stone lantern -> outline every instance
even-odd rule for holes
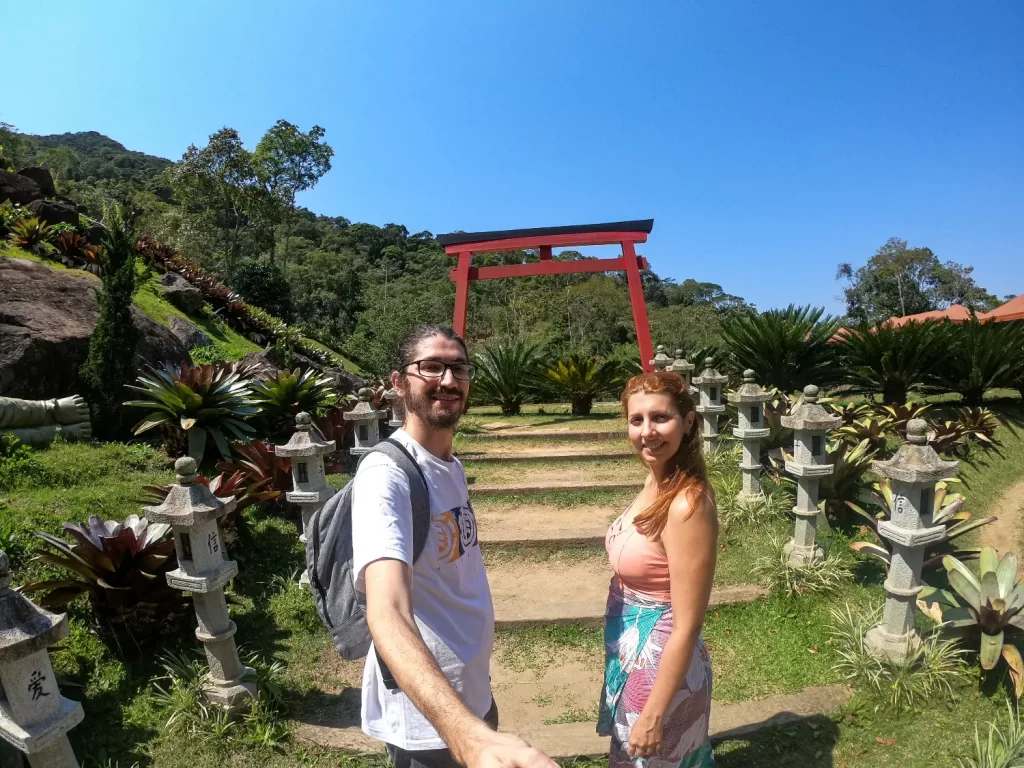
[[[172,486],[164,502],[158,506],[144,508],[150,522],[166,523],[172,526],[179,568],[165,575],[171,587],[191,593],[198,619],[197,638],[203,643],[210,673],[205,695],[214,704],[231,713],[243,712],[256,694],[255,683],[245,681],[255,673],[240,662],[234,638],[236,627],[229,615],[223,588],[238,572],[237,563],[227,558],[217,520],[235,509],[235,499],[226,501],[214,496],[207,486],[197,482],[197,465],[192,457],[183,457],[176,461],[177,484]]]
[[[286,501],[299,505],[301,510],[302,530],[300,541],[304,544],[306,540],[306,530],[309,520],[314,512],[335,495],[336,491],[327,484],[323,456],[335,451],[335,441],[324,441],[312,427],[312,420],[310,414],[303,412],[296,416],[296,430],[287,444],[275,447],[275,455],[290,458],[293,490],[285,493]],[[304,571],[299,582],[304,585],[309,585],[308,571]]]
[[[840,416],[831,414],[818,404],[819,387],[810,384],[804,388],[804,400],[791,414],[781,417],[782,426],[794,430],[794,457],[785,461],[785,470],[797,479],[797,497],[793,512],[795,516],[794,533],[784,550],[791,565],[805,565],[823,559],[823,552],[816,542],[818,514],[818,493],[820,478],[832,474],[834,466],[826,463],[826,433],[839,426],[842,421]]]
[[[672,363],[672,359],[666,355],[664,345],[658,345],[656,349],[656,354],[654,359],[649,362],[653,365],[656,371],[666,371]]]
[[[714,367],[714,359],[709,357],[704,360],[705,370],[691,381],[699,388],[699,401],[695,408],[696,412],[700,414],[703,420],[702,433],[703,446],[706,450],[717,443],[719,434],[718,429],[718,417],[725,412],[726,408],[722,401],[722,387],[728,382],[728,377],[718,372]]]
[[[393,388],[387,391],[384,395],[384,400],[389,403],[390,417],[388,424],[392,431],[399,429],[403,426],[404,418],[404,403],[399,396],[398,391]]]
[[[355,443],[350,452],[354,456],[364,455],[380,441],[379,422],[384,413],[374,409],[371,404],[372,392],[369,388],[361,388],[358,393],[359,402],[354,409],[343,414],[344,420],[354,422],[354,429]]]
[[[47,648],[70,634],[66,614],[53,614],[38,607],[21,594],[11,589],[12,579],[7,554],[0,550],[0,737],[27,755],[29,764],[35,768],[78,768],[79,764],[70,745],[67,735],[69,730],[83,721],[84,714],[80,703],[61,697]]]
[[[941,480],[955,476],[959,466],[959,462],[942,460],[928,442],[928,425],[923,419],[912,419],[907,425],[907,440],[890,460],[873,462],[872,471],[880,477],[891,480],[893,502],[890,519],[879,523],[877,532],[892,543],[892,554],[885,584],[886,600],[881,622],[866,634],[865,643],[867,650],[877,657],[885,656],[896,661],[904,661],[911,650],[921,642],[914,625],[914,615],[917,596],[922,587],[921,575],[925,546],[942,541],[946,531],[944,525],[932,525],[935,484]]]
[[[675,358],[667,370],[680,374],[684,378],[688,391],[692,386],[692,373],[696,366],[686,360],[682,349],[677,349],[675,353]]]
[[[727,395],[728,401],[737,407],[737,426],[733,430],[734,436],[742,441],[743,451],[740,467],[742,474],[742,485],[741,494],[748,497],[758,496],[761,492],[759,480],[761,467],[760,458],[760,440],[769,436],[770,430],[766,425],[763,409],[764,403],[771,399],[771,393],[762,389],[755,381],[755,371],[748,369],[743,372],[743,383],[738,390]]]

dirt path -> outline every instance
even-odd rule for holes
[[[506,544],[528,545],[543,542],[557,542],[562,545],[601,543],[609,524],[622,509],[593,505],[585,505],[570,507],[540,504],[532,505],[501,505],[480,506],[475,510],[481,540],[485,544],[495,542]]]
[[[1018,552],[1024,533],[1024,480],[1012,486],[1003,493],[991,513],[998,519],[980,529],[980,545],[995,547],[1001,554],[1008,552]],[[1024,558],[1019,557],[1017,573],[1018,577],[1024,576]]]

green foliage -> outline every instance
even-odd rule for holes
[[[319,374],[313,369],[283,369],[268,378],[251,383],[252,398],[268,423],[275,439],[284,438],[295,430],[295,418],[302,411],[314,416],[324,415],[339,399],[333,381],[330,377]]]
[[[52,227],[34,216],[19,218],[13,221],[9,226],[8,242],[15,247],[21,248],[39,256],[48,254],[52,249],[51,243],[55,234]]]
[[[5,514],[0,519],[0,551],[5,552],[9,560],[11,570],[16,571],[21,568],[28,556],[28,546],[26,533],[10,518]],[[0,513],[8,513],[6,502],[0,499]]]
[[[730,315],[723,324],[722,334],[733,365],[739,370],[750,368],[756,371],[758,380],[763,385],[787,393],[799,391],[809,384],[826,387],[836,383],[839,377],[839,368],[829,342],[839,327],[839,320],[830,316],[825,316],[822,308],[789,306],[782,310],[770,310],[758,314],[753,312]]]
[[[125,388],[135,375],[135,351],[139,335],[131,316],[132,298],[137,287],[136,256],[136,235],[133,222],[119,206],[107,209],[103,249],[99,257],[103,286],[98,296],[99,318],[90,338],[88,358],[78,373],[91,406],[94,435],[100,438],[109,438],[119,434],[122,427],[122,404]]]
[[[0,490],[12,489],[20,482],[39,476],[42,470],[30,447],[21,443],[15,436],[5,433],[0,433]]]
[[[938,381],[943,391],[960,393],[966,406],[973,407],[981,406],[986,392],[992,389],[1014,386],[1024,362],[1019,350],[1024,349],[1024,322],[981,323],[975,316],[955,327],[951,336],[947,353],[937,371]]]
[[[144,395],[144,399],[124,402],[126,406],[145,408],[151,411],[133,428],[136,436],[159,426],[164,431],[166,447],[171,455],[181,455],[183,437],[187,439],[187,453],[201,464],[208,438],[212,440],[224,459],[232,457],[228,437],[244,441],[255,431],[245,420],[257,413],[258,409],[252,399],[247,369],[231,362],[199,366],[183,365],[147,369],[148,373],[139,377],[138,384],[129,388]]]
[[[42,592],[35,598],[44,608],[64,611],[69,602],[87,593],[97,623],[103,628],[139,641],[171,628],[186,612],[186,599],[181,592],[168,586],[165,575],[177,567],[174,542],[169,524],[153,524],[133,514],[120,523],[92,515],[86,524],[64,523],[62,528],[72,538],[71,542],[42,531],[35,532],[52,550],[40,551],[36,558],[41,562],[70,572],[64,578],[39,581],[25,585],[23,591],[28,594]]]
[[[485,348],[484,352],[473,357],[477,368],[477,376],[473,383],[472,394],[483,402],[498,404],[504,416],[520,414],[522,404],[531,393],[540,365],[541,351],[538,345],[525,342],[511,342]]]
[[[826,553],[824,559],[807,564],[790,564],[785,548],[786,542],[785,538],[770,535],[770,553],[757,559],[753,565],[753,572],[771,592],[792,598],[803,595],[820,594],[834,594],[845,584],[852,581],[852,570],[848,561],[835,552]]]
[[[846,508],[846,504],[860,497],[867,486],[866,473],[870,471],[872,462],[877,456],[866,439],[855,446],[842,440],[831,440],[826,447],[826,462],[833,465],[833,472],[822,478],[819,487],[819,497],[830,519],[841,520]]]
[[[983,741],[977,724],[975,728],[974,750],[971,756],[957,759],[959,768],[1022,768],[1024,764],[1024,728],[1013,705],[1007,701],[1007,720],[1005,730],[1001,728],[999,719],[989,722],[987,739]]]
[[[935,391],[937,381],[949,350],[949,340],[952,324],[933,321],[921,322],[911,321],[899,326],[887,322],[873,328],[866,324],[844,332],[842,342],[837,348],[843,367],[843,380],[855,392],[871,395],[880,394],[884,404],[903,404],[910,393]]]
[[[868,651],[865,642],[866,634],[881,620],[881,609],[868,610],[845,603],[843,607],[831,610],[832,622],[829,629],[832,644],[836,646],[837,660],[834,669],[843,680],[866,688],[887,706],[899,713],[922,705],[939,696],[952,700],[955,686],[964,683],[968,676],[963,650],[954,642],[942,640],[937,632],[928,633],[918,646],[911,646],[906,661],[900,662],[894,661],[883,655],[877,656]]]
[[[291,286],[278,267],[260,261],[250,260],[244,262],[234,270],[231,281],[232,286],[244,300],[286,321],[291,321],[292,315]]]
[[[564,398],[570,400],[573,416],[585,416],[590,414],[594,399],[603,395],[617,395],[621,387],[621,372],[618,364],[614,361],[603,361],[597,358],[574,354],[563,360],[543,372],[542,379],[547,389],[558,398]]]

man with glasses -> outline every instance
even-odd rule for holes
[[[414,562],[411,490],[409,479],[393,460],[379,452],[368,455],[357,471],[352,491],[353,563],[357,589],[365,592],[367,621],[374,643],[363,670],[362,725],[364,732],[385,742],[395,768],[451,768],[459,764],[471,768],[555,768],[555,762],[517,737],[497,733],[498,715],[490,687],[489,672],[494,633],[493,606],[478,542],[476,522],[462,465],[451,453],[455,426],[466,409],[473,370],[464,340],[445,326],[420,326],[401,343],[391,383],[406,407],[403,427],[391,436],[410,454],[421,471],[428,490],[431,525],[422,553]]]

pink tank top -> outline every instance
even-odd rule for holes
[[[605,543],[611,566],[621,583],[629,589],[651,599],[664,602],[671,602],[669,565],[667,557],[660,547],[638,531],[631,520],[625,521],[631,509],[627,509],[612,523],[607,532]]]

